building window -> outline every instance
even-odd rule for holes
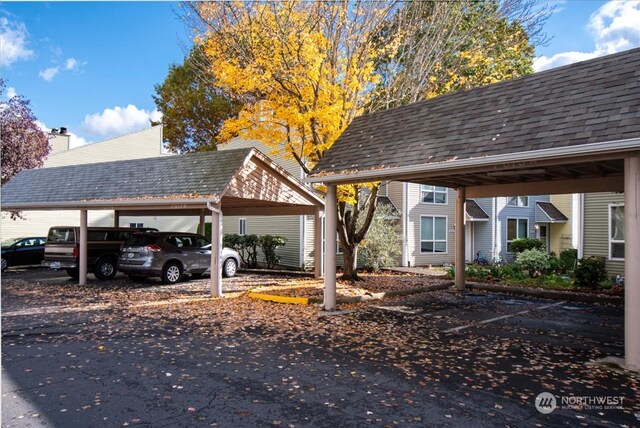
[[[507,206],[528,207],[529,203],[528,196],[515,196],[511,197],[507,197]]]
[[[240,218],[239,221],[239,235],[245,235],[246,233],[246,218]]]
[[[144,227],[144,223],[129,223],[129,227],[134,228],[140,228]]]
[[[447,253],[447,217],[441,217],[421,216],[420,230],[421,242],[421,253]]]
[[[444,204],[447,204],[447,199],[448,189],[445,187],[436,186],[428,185],[421,185],[421,197],[420,201],[423,203]]]
[[[625,256],[625,250],[624,246],[625,242],[624,233],[624,205],[609,205],[609,259],[614,260],[624,260]]]
[[[510,253],[510,246],[512,241],[516,239],[528,237],[528,219],[517,219],[511,218],[507,220],[507,252]]]

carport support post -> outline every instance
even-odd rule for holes
[[[205,211],[203,208],[200,212],[199,222],[198,229],[198,234],[203,235],[205,234]]]
[[[120,211],[118,210],[114,210],[114,227],[119,227],[120,225]]]
[[[88,272],[87,260],[87,210],[80,210],[80,225],[79,248],[79,285],[86,285],[87,281],[87,270]]]
[[[208,206],[212,213],[211,244],[211,263],[210,267],[211,283],[211,291],[212,297],[222,297],[222,283],[220,261],[220,257],[222,249],[222,213],[219,204],[216,208],[210,204]]]
[[[337,206],[336,185],[327,185],[327,192],[325,198],[325,261],[324,266],[325,270],[324,283],[324,300],[323,309],[327,311],[332,311],[336,309],[336,253],[337,213]]]
[[[314,255],[315,253],[314,262],[314,277],[318,278],[322,276],[322,226],[321,209],[317,207],[314,214]]]
[[[624,200],[625,204],[624,213],[625,258],[625,366],[633,370],[640,370],[640,234],[640,157],[625,158],[624,187]]]
[[[464,223],[465,219],[465,211],[466,189],[462,187],[457,189],[457,196],[455,210],[455,285],[457,290],[461,291],[466,288],[465,279],[465,227]]]

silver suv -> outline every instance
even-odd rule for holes
[[[210,271],[211,253],[211,243],[203,236],[191,233],[171,232],[145,232],[135,234],[125,241],[121,249],[118,261],[118,270],[126,274],[133,280],[138,282],[143,280],[147,277],[160,277],[164,284],[174,284],[185,276],[198,277]],[[228,248],[223,248],[221,255],[222,272],[225,277],[233,277],[236,273],[240,262],[240,258],[237,252]]]

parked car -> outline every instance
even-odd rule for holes
[[[1,243],[1,270],[4,271],[8,266],[40,265],[44,257],[44,245],[47,237],[23,237],[6,240]]]
[[[146,228],[111,227],[87,227],[87,261],[88,271],[93,273],[100,280],[108,280],[114,278],[117,272],[117,262],[120,249],[124,242],[135,233],[147,230],[158,230]],[[64,268],[70,277],[77,279],[79,276],[79,250],[80,228],[75,226],[56,226],[50,228],[45,245],[43,266],[58,270]]]
[[[133,281],[140,281],[147,277],[160,277],[163,283],[172,284],[177,282],[186,275],[196,277],[210,271],[211,255],[211,244],[209,240],[201,235],[191,233],[171,232],[147,232],[134,234],[123,245],[118,262],[118,269],[129,276]],[[220,257],[222,268],[222,272],[225,277],[231,277],[235,275],[240,264],[240,258],[237,252],[228,248],[223,248]]]

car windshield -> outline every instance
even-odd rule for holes
[[[1,242],[1,246],[4,247],[8,247],[14,244],[22,239],[23,238],[11,238],[13,239],[8,239],[4,241]]]
[[[50,242],[62,243],[65,242],[75,242],[74,232],[73,228],[51,228],[48,235],[47,240]]]
[[[124,246],[131,247],[145,246],[152,244],[156,241],[157,237],[152,235],[137,234],[139,235],[134,235],[130,237],[125,241]]]

